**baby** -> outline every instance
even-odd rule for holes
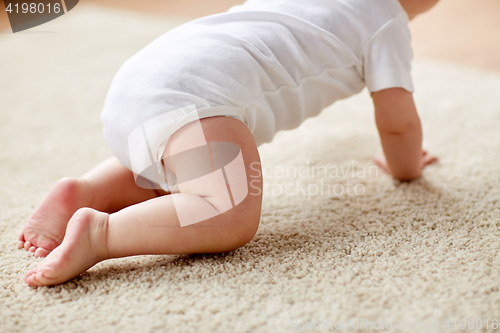
[[[64,178],[55,185],[25,225],[19,238],[19,247],[46,259],[25,275],[25,282],[31,286],[55,285],[73,278],[102,260],[136,255],[155,254],[215,253],[230,251],[247,244],[255,235],[261,217],[262,183],[258,145],[271,141],[277,131],[294,128],[336,101],[358,93],[366,86],[373,97],[376,121],[385,157],[375,160],[387,173],[400,180],[410,180],[420,177],[423,168],[437,160],[422,150],[422,129],[412,96],[411,59],[409,20],[431,8],[439,0],[249,0],[225,13],[201,18],[176,28],[158,38],[125,63],[115,77],[107,97],[102,115],[104,134],[115,156],[94,168],[80,179]]]

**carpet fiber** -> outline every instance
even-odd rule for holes
[[[459,332],[460,319],[482,319],[483,329],[500,317],[500,242],[500,134],[500,75],[433,63],[415,63],[416,101],[423,121],[426,148],[440,158],[439,164],[427,168],[422,179],[409,184],[396,182],[372,166],[371,158],[381,152],[374,124],[372,108],[367,92],[333,106],[293,131],[279,133],[273,143],[260,147],[266,184],[261,224],[253,241],[234,252],[218,255],[143,256],[106,261],[61,286],[30,289],[22,280],[24,272],[41,260],[16,247],[18,234],[25,220],[57,179],[66,176],[79,176],[111,154],[102,137],[99,116],[109,84],[121,64],[158,35],[182,22],[80,5],[66,16],[22,34],[0,34],[0,182],[0,331],[75,332],[281,332],[322,320],[323,328],[338,326],[349,320],[371,331],[382,325],[398,332],[397,325],[423,332],[429,324],[441,326],[439,331]],[[448,319],[450,329],[443,328]]]

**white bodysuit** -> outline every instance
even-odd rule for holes
[[[242,5],[232,7],[228,12],[204,17],[180,26],[162,35],[123,64],[112,83],[102,114],[104,135],[113,152],[122,163],[136,173],[144,163],[157,163],[169,137],[175,130],[193,119],[220,115],[234,117],[244,122],[254,136],[257,145],[271,141],[277,131],[295,128],[307,118],[318,115],[323,109],[336,101],[360,92],[365,86],[372,92],[397,86],[412,92],[411,66],[412,54],[407,15],[397,0],[248,0]],[[143,124],[148,123],[147,131],[142,127],[145,143],[136,135]],[[149,176],[150,181],[157,182],[156,176]]]

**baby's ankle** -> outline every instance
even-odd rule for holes
[[[97,237],[93,240],[96,241],[92,244],[96,249],[96,254],[99,261],[108,260],[106,259],[111,259],[109,248],[109,214],[107,213],[94,210],[96,214],[94,218],[95,224],[94,226]]]
[[[93,257],[99,262],[110,258],[108,243],[109,214],[85,207],[78,210],[72,217],[68,226],[68,229],[73,227],[72,223],[76,223],[80,227],[84,228],[79,230],[87,230],[88,234],[88,241],[90,242],[88,250],[91,252]]]
[[[56,183],[55,187],[59,189],[64,195],[64,202],[60,203],[65,205],[73,206],[77,209],[80,207],[91,207],[91,197],[90,186],[86,180],[70,177],[66,177],[61,179]]]

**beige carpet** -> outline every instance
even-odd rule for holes
[[[29,33],[0,34],[0,203],[0,332],[289,332],[301,322],[324,321],[323,325],[360,320],[370,321],[374,331],[382,321],[396,333],[398,322],[422,333],[430,321],[444,332],[459,332],[459,319],[482,319],[484,329],[487,320],[500,319],[500,240],[500,132],[500,75],[431,63],[415,63],[416,98],[424,126],[426,147],[441,158],[440,163],[425,170],[425,178],[410,184],[399,184],[371,167],[371,157],[380,153],[370,102],[366,92],[332,107],[294,131],[280,133],[272,144],[261,147],[267,185],[260,228],[254,240],[236,251],[221,255],[155,256],[112,260],[98,265],[79,277],[57,287],[30,289],[22,280],[24,272],[40,261],[17,247],[16,237],[24,221],[56,180],[64,176],[78,176],[111,154],[101,135],[99,115],[107,89],[116,70],[125,60],[159,34],[181,22],[112,11],[81,5],[69,14]],[[450,329],[442,328],[449,318]]]

